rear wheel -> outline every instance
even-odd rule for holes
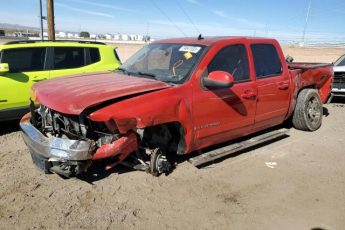
[[[322,122],[323,110],[322,103],[320,97],[318,93],[315,89],[305,89],[300,92],[298,96],[297,101],[292,119],[293,124],[296,129],[307,131],[314,131],[320,128]]]

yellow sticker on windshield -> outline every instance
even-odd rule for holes
[[[193,56],[190,52],[186,52],[185,54],[184,52],[184,56],[186,60],[187,60],[193,57]]]

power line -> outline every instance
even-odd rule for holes
[[[308,21],[311,7],[311,4],[312,0],[309,0],[308,8],[307,11],[305,23],[303,31],[302,43],[303,42],[304,44],[305,40],[305,35]]]
[[[171,19],[158,5],[153,1],[155,0],[150,0],[150,1],[161,13],[162,14],[168,19],[170,23],[176,27],[185,37],[187,36],[181,28],[175,23]]]
[[[184,14],[188,19],[193,26],[195,30],[196,30],[198,34],[202,34],[201,33],[200,31],[190,17],[184,9],[180,3],[179,0],[176,0],[176,2],[178,6]]]
[[[42,0],[39,0],[39,20],[40,26],[41,40],[44,40],[43,29],[43,22],[42,7]]]

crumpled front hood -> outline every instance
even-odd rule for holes
[[[34,100],[45,106],[61,113],[78,115],[85,109],[103,102],[125,96],[172,87],[169,84],[151,79],[129,76],[111,72],[103,72],[99,73],[87,74],[56,78],[51,80],[36,83],[32,88],[33,89],[32,96]]]

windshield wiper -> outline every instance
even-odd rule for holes
[[[138,71],[140,72],[136,72],[135,74],[140,75],[142,75],[150,77],[157,80],[156,75],[151,73],[144,72]]]
[[[119,69],[118,67],[115,71],[119,70],[120,71],[121,71],[126,74],[128,74],[128,73],[127,69],[119,67]]]
[[[151,78],[156,79],[156,75],[151,73],[144,72],[138,71],[140,72],[131,72],[124,68],[123,68],[119,67],[121,68],[115,69],[121,71],[125,74],[130,75],[142,75],[147,76]]]

